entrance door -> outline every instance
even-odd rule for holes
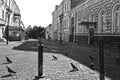
[[[93,44],[94,40],[94,28],[89,28],[88,39],[88,44]]]

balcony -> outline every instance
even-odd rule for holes
[[[21,17],[21,14],[19,13],[14,13],[14,17]]]

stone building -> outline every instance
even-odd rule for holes
[[[53,35],[52,37],[52,31],[51,24],[49,24],[49,26],[45,28],[45,37],[47,40],[50,39],[48,40],[52,39]]]
[[[61,40],[66,41],[68,42],[69,40],[70,31],[69,33],[70,23],[70,19],[69,12],[71,8],[71,1],[69,0],[63,0],[63,18],[62,22],[64,23],[62,23],[63,29],[62,27],[63,33],[62,31],[63,35],[62,34],[63,39]]]
[[[53,12],[53,16],[57,16],[55,17],[54,17],[52,25],[53,25],[55,30],[52,31],[56,31],[55,33],[57,34],[58,32],[57,38],[59,41],[60,30],[62,34],[62,40],[66,41],[82,43],[88,43],[88,44],[92,41],[94,43],[98,43],[99,38],[101,37],[103,38],[105,43],[118,42],[120,41],[120,0],[63,0],[60,5],[58,5],[56,10]],[[60,26],[60,21],[59,16],[62,14],[64,15],[62,20],[61,29]],[[62,12],[63,13],[59,12],[60,9]],[[85,23],[84,25],[81,23]],[[59,7],[62,6],[62,8]],[[89,26],[88,24],[89,22]],[[95,24],[92,24],[93,23]]]
[[[62,40],[65,41],[69,41],[69,37],[70,33],[69,29],[70,25],[70,15],[69,15],[71,8],[71,0],[64,0],[59,4],[61,5],[57,5],[55,10],[52,14],[53,17],[52,26],[54,30],[53,29],[54,39],[55,40],[57,40],[55,39],[60,40],[60,36]],[[62,20],[60,20],[60,16],[64,16],[62,18]],[[79,0],[75,0],[73,1],[77,1]],[[74,5],[73,6],[74,8]]]
[[[53,35],[52,39],[55,40],[57,40],[59,36],[58,37],[59,31],[59,24],[60,26],[59,21],[59,16],[58,16],[60,12],[57,11],[61,9],[58,8],[61,7],[57,5],[55,6],[55,10],[52,14],[52,37]]]
[[[22,30],[23,30],[20,25],[21,23],[21,17],[20,10],[18,6],[14,0],[0,0],[0,24],[5,24],[1,26],[0,27],[0,39],[5,38],[6,38],[6,28],[9,23],[9,27],[8,25],[9,29],[9,40],[21,40],[21,35],[20,37],[21,31]]]
[[[7,23],[6,10],[7,6],[8,8],[9,2],[6,2],[6,0],[0,0],[0,38],[1,40],[4,36],[2,35],[4,35],[4,31]]]
[[[76,41],[81,42],[89,43],[89,36],[88,36],[90,33],[90,31],[93,27],[93,34],[94,32],[93,37],[94,35],[93,39],[94,43],[98,43],[98,38],[101,36],[104,40],[105,43],[118,42],[120,41],[120,12],[119,14],[120,10],[120,0],[86,0],[82,3],[78,3],[80,4],[76,6],[74,12],[75,10],[76,15],[77,16],[73,18],[76,20],[75,23],[76,26],[74,28],[76,29],[74,35],[76,37]],[[96,26],[90,25],[88,26],[79,24],[82,22],[96,22],[97,24]]]

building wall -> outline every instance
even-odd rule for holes
[[[6,36],[4,36],[5,34],[5,29],[8,24],[8,13],[7,9],[9,8],[11,12],[10,14],[9,23],[9,28],[14,27],[18,27],[19,29],[20,25],[20,22],[21,16],[17,16],[17,17],[13,15],[16,14],[20,14],[20,10],[18,6],[14,0],[0,0],[0,24],[4,24],[4,26],[0,26],[0,39]],[[21,31],[18,31],[19,34]],[[11,35],[11,33],[10,31],[12,30],[9,31]],[[13,30],[12,31],[13,33]]]
[[[52,25],[52,39],[55,40],[59,40],[60,38],[60,21],[59,16],[62,14],[63,10],[62,11],[63,7],[62,5],[64,4],[62,3],[58,6],[59,5],[55,6],[55,9],[52,15],[53,16]]]
[[[10,25],[12,26],[19,27],[20,16],[15,17],[14,14],[20,14],[20,10],[15,1],[14,0],[10,0],[10,8],[12,11],[11,15],[10,18],[11,16],[10,21]]]
[[[48,41],[48,39],[51,40],[52,38],[52,31],[51,24],[48,24],[50,25],[46,27],[45,32],[45,36]]]
[[[96,22],[98,23],[96,28],[94,28],[95,35],[94,33],[94,35],[97,39],[96,41],[98,41],[97,35],[98,36],[104,36],[102,37],[106,40],[105,41],[109,39],[111,39],[112,36],[116,37],[120,36],[120,26],[119,28],[120,24],[119,24],[120,22],[119,21],[120,19],[118,18],[120,14],[119,12],[120,10],[119,11],[120,7],[119,9],[120,4],[120,0],[87,0],[87,1],[77,6],[76,7],[76,11],[75,9],[77,16],[76,26],[77,30],[76,28],[76,33],[73,35],[77,34],[75,35],[78,36],[79,39],[77,40],[82,40],[82,38],[84,42],[84,39],[83,37],[84,35],[87,41],[87,39],[86,37],[88,37],[88,30],[85,26],[81,25],[78,24],[81,23],[83,21],[91,21]],[[115,19],[116,14],[117,16]],[[119,41],[118,39],[117,41]]]
[[[53,39],[56,40],[60,40],[60,34],[62,36],[62,40],[67,41],[69,40],[69,17],[68,13],[70,9],[70,0],[63,0],[60,5],[58,5],[52,15],[53,17],[52,23],[53,33]],[[61,15],[64,14],[64,16],[62,20],[62,23],[60,23],[60,15]]]
[[[63,41],[69,41],[69,34],[70,36],[69,31],[69,26],[70,22],[69,24],[70,17],[69,16],[69,12],[71,8],[70,9],[71,1],[69,0],[64,0],[63,3],[63,15],[64,13],[63,22]]]
[[[46,27],[45,32],[46,41],[47,39],[48,41],[49,31],[49,27]]]
[[[53,13],[53,20],[52,25],[53,35],[54,39],[60,39],[60,34],[58,33],[62,32],[62,40],[67,41],[69,41],[88,42],[89,27],[88,29],[85,25],[81,25],[79,24],[83,21],[93,22],[97,22],[97,26],[95,27],[91,25],[90,27],[94,27],[94,38],[97,42],[98,40],[98,36],[103,36],[105,40],[111,39],[112,36],[114,36],[114,38],[120,36],[120,4],[120,0],[63,0],[60,5],[59,4]],[[63,20],[61,26],[62,24],[62,28],[60,30],[60,21],[59,16],[62,14],[64,14]],[[73,40],[70,40],[71,39]]]
[[[7,2],[6,1],[8,0],[0,0],[0,24],[3,24],[5,25],[7,21],[6,22],[7,19],[6,14],[6,10]],[[5,28],[5,26],[2,26],[0,25],[0,39],[4,38],[3,37],[4,32]]]

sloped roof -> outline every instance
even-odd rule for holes
[[[21,17],[21,14],[17,13],[14,13],[14,16],[18,16]]]

